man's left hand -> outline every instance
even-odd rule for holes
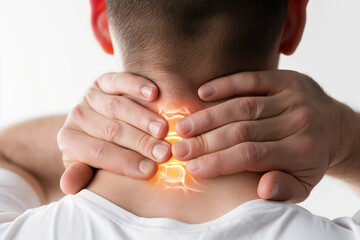
[[[239,73],[217,79],[203,85],[198,92],[201,99],[205,101],[213,101],[235,97],[225,102],[193,114],[179,121],[175,127],[180,136],[187,138],[173,145],[172,152],[177,159],[187,161],[187,169],[194,176],[204,178],[233,174],[244,171],[265,172],[259,183],[258,190],[259,196],[264,199],[283,200],[298,202],[307,198],[313,188],[322,178],[330,165],[335,163],[338,159],[342,139],[345,134],[339,126],[343,125],[344,110],[342,105],[327,95],[315,81],[308,77],[299,73],[290,71],[270,71],[264,72]]]

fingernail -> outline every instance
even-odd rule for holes
[[[173,154],[177,156],[178,157],[184,157],[188,154],[190,150],[190,146],[189,146],[188,142],[184,141],[180,141],[173,144],[173,149],[175,150]]]
[[[153,136],[157,136],[157,135],[159,132],[162,126],[162,123],[161,122],[153,121],[154,122],[150,122],[149,127],[149,129]]]
[[[277,184],[276,181],[273,185],[272,191],[269,198],[271,199],[277,195],[279,188],[278,182]]]
[[[168,152],[169,151],[169,147],[163,144],[157,144],[153,149],[152,153],[155,158],[159,161],[161,161],[165,156]]]
[[[186,167],[189,171],[194,172],[198,171],[201,167],[201,162],[198,160],[191,160],[193,161],[189,161],[186,163]]]
[[[139,165],[139,169],[142,173],[147,174],[153,171],[154,167],[154,163],[148,160],[142,160]]]
[[[153,93],[153,87],[148,86],[144,86],[143,88],[142,86],[141,92],[144,97],[150,99]]]
[[[184,120],[179,120],[176,124],[176,130],[179,130],[180,133],[185,134],[189,133],[192,129],[192,125],[190,120],[186,119],[182,119]]]
[[[211,96],[215,93],[215,88],[213,86],[209,85],[204,85],[204,86],[200,88],[200,93],[198,94],[200,94],[202,98],[207,98]]]

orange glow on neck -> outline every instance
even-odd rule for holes
[[[186,163],[178,160],[173,156],[168,162],[164,163],[158,164],[158,169],[156,174],[151,180],[151,182],[156,183],[161,183],[165,184],[167,188],[173,188],[182,189],[185,191],[191,190],[192,191],[201,192],[199,183],[196,181],[186,169]],[[172,144],[182,139],[180,136],[178,136],[175,130],[175,123],[189,113],[186,111],[182,112],[178,111],[161,111],[160,114],[168,121],[169,125],[169,132],[165,139]]]

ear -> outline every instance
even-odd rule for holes
[[[281,54],[282,53],[286,55],[291,55],[296,49],[302,37],[306,21],[306,8],[309,0],[290,0],[287,12],[285,23],[279,50]]]
[[[107,17],[105,0],[90,0],[91,8],[91,19],[92,29],[96,39],[99,43],[104,51],[109,54],[113,54],[114,53],[108,26],[108,22]]]

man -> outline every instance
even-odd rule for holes
[[[295,205],[267,202],[261,200],[249,201],[257,198],[256,187],[263,174],[247,172],[207,179],[196,179],[201,191],[179,191],[170,187],[165,183],[152,184],[148,181],[137,180],[105,171],[100,169],[87,189],[74,196],[69,196],[56,203],[22,213],[25,209],[39,205],[39,198],[29,184],[38,192],[45,189],[47,198],[53,195],[44,180],[39,184],[28,173],[4,162],[2,166],[16,172],[29,182],[8,171],[2,169],[4,202],[13,197],[17,202],[3,205],[1,230],[5,237],[15,239],[36,232],[36,238],[76,238],[91,239],[146,238],[150,239],[175,237],[180,239],[189,238],[224,239],[245,238],[294,239],[313,238],[338,239],[355,238],[359,230],[358,217],[345,219],[334,222],[312,215]],[[279,52],[292,52],[300,40],[303,28],[306,2],[292,0],[287,11],[287,1],[270,3],[266,1],[224,1],[220,4],[215,1],[208,1],[206,5],[195,1],[171,2],[167,1],[127,2],[108,1],[109,16],[116,53],[124,62],[126,70],[152,79],[160,89],[160,99],[146,106],[156,112],[163,109],[167,111],[185,107],[191,113],[212,106],[217,103],[204,103],[197,97],[196,88],[213,78],[245,70],[268,70],[276,68]],[[94,114],[93,108],[112,92],[117,92],[115,79],[103,78],[90,92],[85,101],[70,117],[67,123],[68,128],[82,126],[85,132],[95,137],[99,133],[91,132],[94,128],[90,121],[100,123],[106,120]],[[270,82],[239,77],[233,80],[235,93],[246,95],[252,94],[253,82],[257,83],[258,100],[271,99],[262,96],[271,86]],[[110,38],[106,38],[107,30],[103,22],[106,17],[106,10],[99,5],[95,5],[98,16],[95,28],[102,37],[100,41],[108,51]],[[261,110],[243,118],[261,119],[277,113],[266,112],[266,107],[277,102],[268,102]],[[307,131],[308,114],[300,118],[289,118],[297,121],[292,126],[300,127],[300,132]],[[145,159],[138,158],[128,164],[139,163],[139,171],[149,173],[155,171],[148,163],[146,167],[140,163]],[[227,149],[229,142],[225,130],[222,135],[224,139],[210,148]],[[269,22],[262,19],[256,22],[256,17],[265,15],[275,22],[271,33],[265,31]],[[229,174],[239,165],[228,160],[228,164],[217,168]],[[177,149],[174,143],[174,155],[187,160],[188,155],[179,144]],[[42,165],[37,162],[26,162],[30,172],[42,172],[32,166],[48,166],[49,162]],[[95,147],[95,153],[111,160],[111,152]],[[66,159],[71,163],[81,158],[80,154],[71,154],[67,151]],[[196,126],[186,132],[186,128],[180,124],[177,129],[184,135],[196,132]],[[252,151],[247,150],[238,154],[250,160],[255,156]],[[249,138],[264,140],[269,137],[265,132]],[[83,136],[80,132],[75,142],[88,145]],[[196,174],[198,164],[194,164],[187,170]],[[213,92],[221,92],[222,78]],[[162,162],[170,157],[166,153],[156,161]],[[251,149],[249,142],[236,149]],[[326,162],[332,165],[347,165],[345,162]],[[217,158],[213,158],[208,165],[218,164]],[[284,112],[279,101],[277,112]],[[306,141],[307,151],[314,148]],[[239,28],[237,24],[243,21],[247,24]],[[23,193],[29,193],[28,199],[24,201]],[[68,169],[79,167],[85,169],[82,165],[77,164]],[[178,41],[176,33],[185,38]],[[209,95],[204,88],[201,96]],[[172,218],[189,224],[174,221],[166,218]],[[222,123],[210,122],[215,127]],[[279,83],[277,87],[280,93],[282,88]],[[271,120],[266,129],[273,126]],[[263,169],[267,164],[259,162]],[[294,83],[299,89],[300,81]],[[277,138],[287,138],[281,134]],[[64,138],[65,131],[59,137]],[[216,172],[208,175],[220,175]],[[266,28],[259,30],[259,25]],[[235,156],[229,153],[228,158]],[[154,21],[158,29],[153,27]],[[275,135],[270,130],[269,135]],[[62,151],[68,150],[63,146]],[[266,194],[271,197],[271,192]]]

